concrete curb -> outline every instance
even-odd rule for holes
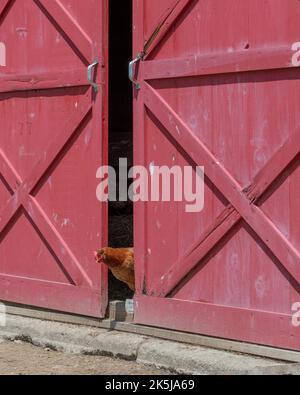
[[[51,349],[62,352],[79,354],[109,356],[126,360],[130,360],[147,365],[165,369],[171,372],[180,374],[207,375],[239,375],[246,374],[291,375],[300,374],[300,364],[296,364],[277,361],[197,346],[193,346],[169,341],[160,340],[144,336],[101,329],[47,321],[22,317],[8,314],[6,327],[0,328],[0,338],[13,341],[20,340],[31,343],[37,346]]]

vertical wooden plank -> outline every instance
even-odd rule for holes
[[[136,291],[138,295],[143,293],[145,278],[145,261],[144,261],[146,246],[146,208],[144,202],[139,202],[135,204],[134,211],[134,235],[135,255],[138,260],[136,263]],[[143,89],[138,92],[133,86],[133,94],[134,134],[134,164],[142,167],[145,163],[145,153],[144,122],[144,108]],[[144,0],[133,0],[133,58],[142,50],[144,42]],[[137,78],[139,81],[139,74],[137,69]]]

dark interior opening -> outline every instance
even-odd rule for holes
[[[132,57],[132,0],[109,0],[109,38],[110,42],[109,47],[109,125],[109,165],[115,168],[118,175],[119,163],[119,158],[125,158],[128,160],[129,169],[133,163],[133,121],[132,98],[132,87],[128,77],[128,65]],[[133,203],[129,202],[109,202],[109,245],[116,248],[123,247],[125,248],[133,246]],[[121,300],[133,298],[133,294],[128,287],[117,280],[110,273],[109,282],[109,300]]]

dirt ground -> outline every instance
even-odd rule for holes
[[[71,355],[64,354],[45,349],[40,348],[21,342],[0,342],[0,375],[93,375],[162,375],[166,373],[160,370],[139,365],[134,362],[129,362],[106,357]]]

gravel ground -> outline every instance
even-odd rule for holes
[[[80,374],[85,375],[162,375],[166,372],[160,370],[139,365],[134,362],[129,362],[106,357],[71,355],[64,354],[45,349],[40,348],[21,342],[0,342],[0,375],[76,375]]]

